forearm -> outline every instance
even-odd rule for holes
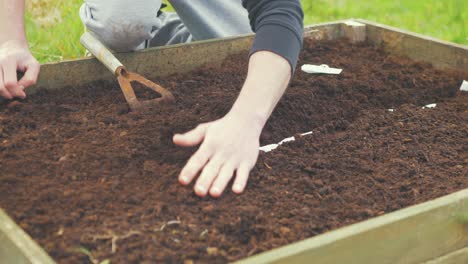
[[[26,44],[26,37],[24,27],[24,20],[25,0],[0,0],[0,6],[3,6],[0,9],[0,44],[10,40],[14,40],[18,42]]]
[[[250,57],[247,78],[239,95],[230,112],[230,113],[241,117],[259,130],[259,134],[287,87],[291,76],[291,67],[288,61],[284,58],[278,55],[268,51],[260,51],[255,53]]]
[[[251,51],[252,54],[256,52],[265,50],[273,52],[283,57],[290,63],[293,73],[296,66],[298,55],[302,46],[303,36],[303,12],[301,4],[299,0],[243,0],[244,7],[248,10],[249,14],[250,23],[253,31],[257,33]]]

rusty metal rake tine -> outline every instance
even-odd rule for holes
[[[174,96],[168,90],[136,73],[127,71],[121,62],[98,40],[89,32],[85,32],[80,39],[81,44],[84,46],[101,62],[111,71],[115,74],[125,98],[131,109],[134,110],[142,107],[143,106],[149,106],[153,104],[157,104],[163,102],[170,102],[175,100]],[[138,82],[150,89],[162,95],[160,96],[162,97],[150,100],[139,101],[136,96],[131,84],[132,80]]]

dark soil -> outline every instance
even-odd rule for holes
[[[307,42],[299,63],[326,64],[345,69],[339,76],[322,76],[305,74],[298,70],[292,83],[267,125],[261,138],[262,144],[269,144],[300,132],[315,131],[312,135],[303,137],[272,152],[261,154],[244,194],[225,193],[220,199],[197,198],[191,188],[178,185],[177,175],[194,150],[175,147],[171,140],[173,133],[189,130],[199,123],[221,117],[229,110],[244,80],[247,54],[231,58],[224,63],[223,68],[205,67],[190,74],[176,75],[159,81],[173,92],[177,99],[176,103],[145,112],[130,113],[116,83],[97,83],[81,87],[71,87],[58,91],[42,91],[19,103],[4,102],[0,107],[0,205],[59,263],[86,263],[91,259],[82,252],[88,249],[96,260],[111,259],[111,263],[200,262],[225,262],[239,259],[363,220],[448,194],[468,187],[468,95],[456,93],[464,77],[461,73],[435,70],[431,65],[391,56],[368,44],[351,45],[344,41],[319,43]],[[428,103],[438,103],[435,109],[421,109]]]

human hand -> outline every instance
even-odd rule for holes
[[[184,134],[176,134],[173,138],[174,143],[180,146],[194,146],[202,143],[198,150],[189,160],[179,175],[179,182],[186,186],[201,172],[194,187],[195,193],[203,197],[208,193],[215,198],[220,196],[235,173],[236,177],[232,189],[236,193],[241,193],[245,187],[251,170],[256,163],[259,152],[259,138],[263,127],[286,88],[291,76],[291,68],[289,62],[280,56],[268,51],[260,51],[250,56],[248,74],[240,94],[227,115],[222,118],[212,122],[201,124],[196,128]]]
[[[235,193],[239,194],[243,192],[247,183],[250,171],[255,166],[259,152],[259,137],[263,126],[247,116],[239,113],[231,112],[224,117],[215,121],[198,125],[196,128],[184,134],[178,134],[174,135],[173,140],[176,145],[189,147],[197,145],[201,143],[201,145],[195,154],[193,154],[179,175],[179,182],[184,185],[188,185],[200,172],[200,175],[194,186],[194,191],[198,196],[203,197],[208,193],[213,197],[220,197],[230,180],[235,174],[235,178],[232,189]]]
[[[24,89],[36,83],[39,72],[40,65],[30,52],[27,45],[15,40],[11,40],[0,44],[0,96],[11,100],[14,97],[25,98],[26,96]],[[25,72],[24,76],[18,81],[17,78],[17,70]]]

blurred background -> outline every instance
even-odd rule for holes
[[[361,18],[389,25],[460,44],[468,45],[468,0],[414,0],[410,1],[398,0],[382,0],[378,1],[366,0],[301,0],[305,13],[305,25],[349,18]],[[78,10],[83,1],[79,0],[27,0],[26,29],[29,43],[34,56],[42,63],[83,57],[84,51],[79,42],[79,38],[84,30],[78,15]]]

